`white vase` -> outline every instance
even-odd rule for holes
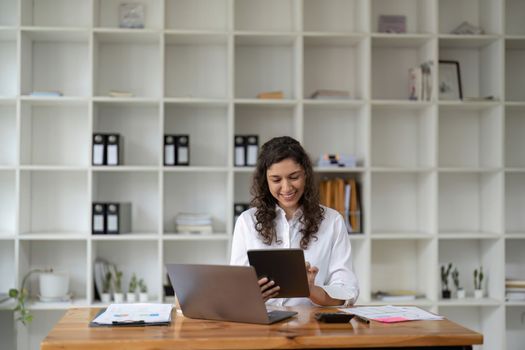
[[[123,303],[124,301],[124,294],[122,293],[114,293],[113,298],[114,296],[114,302],[117,303]]]
[[[458,289],[456,294],[458,299],[464,299],[466,295],[466,293],[464,289]]]
[[[51,272],[49,273],[41,273],[39,276],[40,298],[43,300],[61,300],[66,298],[68,294],[69,288],[69,276],[67,272]]]
[[[133,303],[136,302],[136,295],[137,294],[133,293],[128,292],[126,295],[126,298],[127,302]]]
[[[475,289],[474,292],[474,298],[480,299],[481,297],[482,299],[484,295],[484,291],[481,289]]]
[[[110,303],[111,301],[111,294],[109,293],[102,293],[101,298],[101,302],[104,303]]]
[[[148,293],[142,292],[140,293],[139,294],[139,301],[143,303],[148,302],[149,298],[148,297]]]

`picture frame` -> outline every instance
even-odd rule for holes
[[[439,100],[462,100],[463,98],[462,84],[461,77],[460,64],[458,61],[448,60],[439,60]]]

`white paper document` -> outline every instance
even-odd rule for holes
[[[105,312],[101,314],[93,320],[93,323],[109,325],[113,324],[136,323],[142,323],[146,324],[151,323],[163,323],[170,322],[171,318],[171,313],[173,306],[172,304],[142,303],[135,303],[131,304],[113,304],[109,305]]]
[[[390,305],[386,306],[355,307],[340,309],[341,311],[357,315],[366,319],[388,323],[408,321],[419,320],[442,320],[444,317],[434,314],[413,306],[393,306]]]

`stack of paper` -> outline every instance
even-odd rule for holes
[[[525,280],[515,279],[506,279],[506,284],[505,282],[506,290],[506,299],[509,301],[525,301]]]
[[[172,304],[140,303],[135,303],[131,304],[112,304],[102,313],[95,318],[91,323],[95,325],[131,325],[135,324],[140,325],[155,325],[166,324],[171,321]]]
[[[390,306],[364,307],[356,307],[340,309],[341,311],[356,315],[362,318],[387,323],[421,320],[441,320],[445,318],[431,313],[416,307],[394,306],[388,305]]]
[[[176,215],[175,220],[176,231],[182,233],[213,233],[212,224],[212,218],[210,214],[204,213],[180,213]]]

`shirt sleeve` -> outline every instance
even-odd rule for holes
[[[247,246],[245,240],[245,235],[250,232],[249,225],[249,215],[246,211],[239,216],[235,225],[232,243],[231,256],[230,261],[230,265],[234,265],[247,266],[249,265],[247,254]]]
[[[322,287],[330,297],[341,300],[345,300],[345,307],[354,304],[357,300],[359,293],[358,281],[353,269],[351,249],[351,243],[343,220],[341,216],[337,215],[334,221],[333,227],[335,231],[335,238],[331,247],[330,259],[328,269],[328,279]]]

